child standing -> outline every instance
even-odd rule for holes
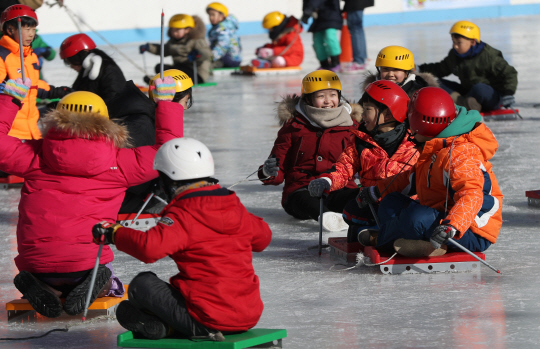
[[[303,60],[303,46],[300,35],[303,29],[302,26],[294,16],[287,17],[282,12],[274,11],[266,15],[263,20],[262,27],[268,30],[269,36],[272,42],[256,49],[257,59],[252,60],[252,65],[259,68],[282,67],[299,66]]]
[[[164,52],[164,56],[172,56],[173,61],[173,65],[164,65],[164,70],[173,69],[177,69],[183,71],[194,81],[194,71],[193,62],[196,62],[198,83],[204,83],[208,78],[210,73],[212,52],[205,38],[206,28],[201,18],[197,16],[192,16],[185,14],[177,14],[172,16],[169,22],[169,29],[167,34],[170,40],[165,43]],[[160,45],[147,43],[139,47],[141,55],[148,51],[153,54],[160,55]],[[160,73],[160,63],[155,68],[155,73]],[[145,82],[149,83],[150,78],[145,75]]]
[[[298,219],[309,219],[318,220],[320,212],[319,199],[311,196],[307,188],[310,181],[331,170],[341,153],[352,143],[354,136],[350,131],[357,128],[358,124],[351,119],[352,108],[341,95],[342,87],[338,76],[329,70],[319,70],[306,75],[302,81],[302,96],[286,96],[278,107],[278,115],[283,125],[279,132],[269,157],[259,171],[259,177],[264,185],[278,185],[285,181],[282,198],[282,205],[287,213]],[[326,229],[331,231],[346,230],[347,226],[340,215],[346,203],[357,196],[358,188],[352,178],[343,182],[340,190],[333,192],[327,197],[323,222]]]
[[[353,55],[353,61],[345,67],[343,67],[343,73],[347,73],[352,74],[361,72],[366,69],[367,51],[365,35],[363,24],[363,12],[365,8],[374,6],[374,0],[344,0],[345,2],[343,12],[345,12],[347,16],[346,20],[347,22],[347,26],[350,32]]]
[[[342,29],[343,20],[341,14],[339,0],[303,0],[303,11],[302,22],[307,24],[310,17],[314,17],[314,20],[308,31],[313,33],[313,46],[318,60],[320,61],[321,69],[327,69],[338,73],[341,69],[339,58],[341,51],[340,43],[337,37],[337,31]]]
[[[380,180],[375,186],[362,189],[359,195],[360,205],[364,206],[383,197],[379,207],[378,215],[382,225],[379,231],[363,231],[359,235],[372,235],[371,244],[379,247],[391,245],[400,254],[410,257],[438,256],[456,248],[445,244],[449,238],[454,238],[463,246],[473,252],[484,252],[491,244],[496,242],[502,223],[502,196],[490,161],[498,147],[497,141],[477,111],[468,111],[463,107],[456,107],[447,93],[440,88],[428,87],[419,90],[412,100],[408,115],[411,133],[422,151],[416,166],[391,178]],[[418,202],[407,197],[418,193]]]
[[[410,169],[417,161],[419,154],[414,145],[409,139],[410,134],[407,129],[405,121],[409,99],[406,93],[393,82],[382,80],[368,85],[360,101],[363,107],[362,116],[363,120],[357,130],[350,131],[355,135],[355,142],[346,148],[330,171],[319,176],[320,178],[311,181],[308,188],[312,196],[319,197],[327,190],[331,193],[344,187],[358,173],[362,187],[374,185],[381,179],[395,175],[401,171]],[[343,212],[346,221],[349,225],[348,242],[356,242],[359,229],[368,226],[374,226],[375,222],[370,208],[359,208],[355,199],[348,201]],[[375,211],[378,205],[374,205]]]
[[[212,51],[214,68],[231,67],[238,67],[242,61],[240,37],[237,33],[239,26],[238,21],[234,15],[228,13],[228,9],[222,3],[214,2],[207,6],[206,10],[209,16],[209,19],[212,26],[208,32],[208,38],[210,42],[210,47]]]
[[[271,232],[267,223],[247,211],[234,192],[220,186],[214,178],[214,163],[211,153],[205,145],[191,138],[182,138],[168,141],[157,152],[153,166],[162,179],[170,202],[157,226],[145,232],[103,222],[94,226],[92,233],[96,243],[115,244],[119,251],[123,251],[146,263],[151,263],[168,256],[176,262],[179,272],[170,279],[170,284],[161,280],[152,272],[139,273],[130,283],[128,300],[120,304],[117,311],[117,319],[123,327],[150,339],[158,339],[174,333],[189,337],[204,337],[216,341],[223,341],[227,332],[246,331],[256,325],[263,311],[263,305],[260,295],[258,278],[252,266],[252,251],[261,252],[270,244]]]
[[[363,90],[372,82],[380,80],[386,80],[394,82],[402,88],[408,95],[410,99],[414,93],[421,88],[431,86],[438,87],[439,85],[436,78],[432,74],[425,72],[415,72],[415,66],[414,57],[411,51],[403,47],[397,46],[389,46],[384,48],[378,53],[375,65],[377,69],[377,74],[368,73],[363,83]]]
[[[442,79],[441,87],[450,94],[455,103],[470,110],[487,111],[499,109],[501,105],[505,107],[512,107],[515,102],[515,97],[518,81],[516,69],[508,64],[500,51],[481,41],[479,28],[474,23],[467,21],[459,21],[454,24],[450,30],[453,46],[444,60],[438,63],[423,64],[419,66],[420,71],[431,73],[440,78],[453,74],[460,78],[460,83]]]

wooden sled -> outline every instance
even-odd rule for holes
[[[249,76],[258,75],[256,76],[263,75],[285,75],[298,73],[301,71],[301,67],[297,66],[278,68],[257,68],[248,64],[247,66],[241,66],[239,70],[232,72],[233,75],[242,75]]]

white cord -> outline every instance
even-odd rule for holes
[[[369,267],[374,266],[381,265],[386,263],[393,259],[397,254],[398,253],[395,253],[390,257],[386,260],[382,262],[374,264],[366,263],[365,260],[366,257],[362,254],[364,253],[359,252],[357,255],[357,262],[354,266],[343,269],[337,270],[338,272],[350,270],[358,267],[362,264],[363,264]],[[344,264],[339,263],[334,265],[329,269],[333,271],[334,267],[339,265],[343,266],[347,266]]]
[[[239,184],[246,181],[263,181],[268,179],[271,178],[270,176],[265,178],[259,179],[248,179],[253,175],[255,174],[260,170],[258,169],[252,173],[246,177],[246,178],[239,181],[238,181],[227,188],[229,190],[238,184]]]

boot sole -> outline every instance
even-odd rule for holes
[[[117,320],[121,326],[130,331],[138,333],[149,339],[160,339],[166,337],[168,328],[160,319],[153,315],[147,314],[133,306],[129,301],[123,301],[118,306],[116,314]]]
[[[59,317],[62,313],[62,304],[60,298],[50,291],[43,288],[35,277],[26,271],[22,271],[15,277],[14,282],[15,287],[20,291],[32,306],[36,312],[47,317],[52,318]]]
[[[64,311],[70,315],[76,315],[80,314],[84,311],[87,293],[88,293],[91,279],[91,272],[84,281],[70,292],[66,298],[64,306]],[[105,265],[99,265],[90,301],[91,305],[96,299],[103,287],[111,277],[111,271]]]

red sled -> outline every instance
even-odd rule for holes
[[[146,213],[140,214],[135,221],[133,221],[137,214],[138,213],[127,213],[123,214],[118,214],[117,219],[117,223],[121,224],[122,226],[131,228],[139,230],[147,230],[153,227],[158,223],[161,218],[158,214],[152,214]]]
[[[540,190],[536,190],[532,191],[526,191],[526,196],[528,199],[528,205],[531,206],[540,207]]]
[[[486,112],[481,112],[482,117],[487,121],[492,120],[514,120],[518,118],[518,117],[522,119],[521,115],[519,113],[519,109],[499,109],[495,110]]]
[[[23,178],[12,175],[7,175],[9,176],[0,178],[0,188],[3,189],[7,189],[11,186],[18,184],[22,184],[24,181],[24,179]]]

